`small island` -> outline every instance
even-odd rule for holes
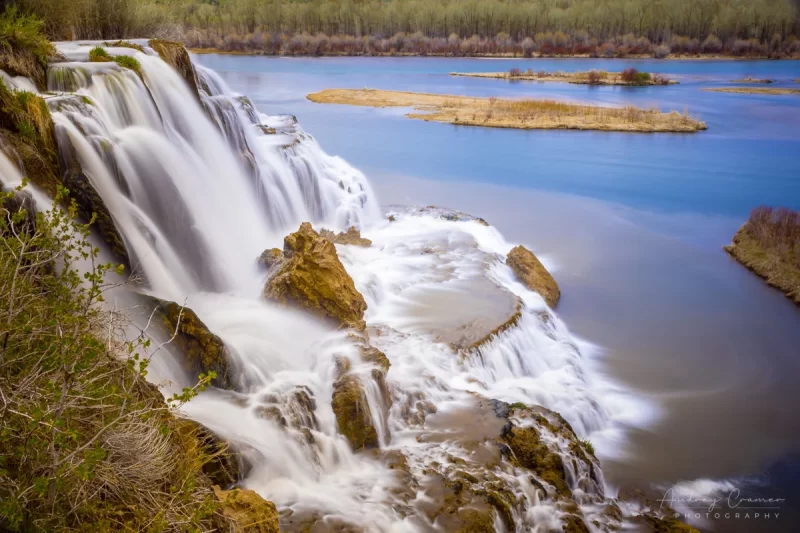
[[[762,205],[752,211],[748,220],[737,232],[731,245],[723,247],[729,254],[750,270],[766,280],[769,285],[780,290],[800,306],[800,212],[782,208],[776,209]]]
[[[800,89],[788,88],[776,88],[754,87],[735,87],[733,88],[707,88],[702,90],[713,92],[720,92],[740,94],[752,94],[775,95],[800,95]]]
[[[595,70],[579,72],[547,72],[543,70],[535,72],[531,69],[524,71],[518,68],[513,68],[506,72],[478,72],[474,73],[452,72],[450,76],[456,76],[501,79],[516,81],[561,82],[576,84],[600,85],[639,86],[672,85],[679,83],[661,75],[641,72],[634,68],[627,68],[620,72],[610,72],[603,70]]]
[[[665,113],[655,108],[645,109],[631,106],[619,107],[607,107],[539,99],[527,99],[519,100],[471,97],[441,94],[422,93],[369,89],[328,89],[306,96],[312,102],[377,107],[411,107],[425,113],[408,113],[406,117],[452,124],[504,128],[527,129],[566,129],[635,132],[677,132],[688,133],[707,129],[706,123],[675,111]]]
[[[774,82],[774,80],[767,78],[755,78],[749,75],[748,77],[736,80],[732,80],[732,83],[743,83],[764,84],[770,84]]]

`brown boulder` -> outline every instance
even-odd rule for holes
[[[335,246],[328,240],[323,238],[307,222],[302,224],[298,231],[287,236],[284,241],[284,260],[278,265],[275,273],[268,281],[264,290],[265,297],[281,303],[294,305],[340,325],[361,330],[365,329],[364,313],[368,306],[363,297],[356,289],[352,279],[347,273],[338,257]]]
[[[199,101],[200,101],[197,77],[188,52],[181,43],[158,39],[151,39],[148,44],[166,63],[173,67],[177,72],[186,82]]]
[[[351,226],[346,232],[342,232],[335,234],[331,231],[323,228],[320,232],[320,236],[336,244],[353,245],[365,247],[368,247],[372,245],[372,241],[368,239],[361,237],[360,231],[353,226]]]
[[[379,444],[377,432],[372,422],[371,410],[362,383],[358,377],[350,373],[335,381],[332,399],[332,407],[337,419],[339,430],[348,440],[354,450],[378,448]]]
[[[560,299],[560,290],[555,280],[552,276],[545,268],[534,254],[523,246],[516,246],[511,250],[507,256],[506,263],[514,272],[517,277],[525,286],[531,290],[540,293],[550,307],[555,307]]]
[[[157,300],[158,310],[162,313],[165,325],[171,335],[175,334],[175,341],[185,356],[187,365],[190,371],[197,375],[211,371],[215,372],[216,376],[211,382],[214,386],[227,389],[232,387],[232,374],[229,363],[230,359],[229,353],[222,340],[216,335],[211,332],[208,328],[191,309],[172,302]]]
[[[253,490],[245,489],[236,489],[229,491],[222,490],[219,486],[214,486],[214,492],[220,502],[220,510],[223,516],[235,524],[234,531],[245,531],[249,533],[280,533],[279,516],[275,504],[264,499]]]

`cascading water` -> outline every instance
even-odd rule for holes
[[[452,462],[486,470],[513,494],[517,504],[508,507],[513,523],[495,517],[497,531],[559,528],[565,511],[551,499],[545,499],[520,468],[478,460],[477,448],[456,437],[459,428],[436,429],[440,421],[471,418],[478,398],[540,405],[561,413],[581,439],[591,435],[602,452],[603,442],[619,443],[613,420],[631,417],[616,399],[626,394],[597,378],[587,354],[592,348],[577,342],[539,296],[519,284],[502,259],[511,247],[495,229],[436,210],[397,209],[390,220],[381,216],[376,199],[363,175],[339,158],[327,156],[291,117],[261,115],[248,99],[233,95],[215,73],[198,66],[200,101],[183,79],[151,51],[106,47],[109,55],[133,55],[141,64],[141,75],[112,63],[87,63],[91,43],[60,43],[57,48],[70,61],[53,65],[49,72],[50,103],[60,150],[74,152],[84,174],[107,206],[131,256],[131,264],[144,275],[147,291],[158,297],[188,304],[230,350],[238,376],[237,392],[212,389],[188,403],[185,413],[228,439],[254,465],[243,484],[276,503],[289,530],[315,522],[331,528],[344,524],[370,531],[447,531],[447,526],[431,511],[432,471]],[[355,224],[374,242],[369,248],[338,245],[338,255],[368,304],[366,318],[371,344],[384,352],[392,363],[383,388],[370,378],[376,365],[362,360],[351,336],[301,313],[261,300],[265,275],[255,260],[264,249],[276,246],[303,221],[339,231]],[[363,378],[381,450],[355,454],[339,432],[330,401],[341,357],[355,362],[351,371]],[[590,514],[606,491],[598,465],[575,461],[569,440],[543,428],[542,439],[565,460],[565,477],[575,500]],[[191,381],[176,364],[156,360],[153,375],[178,387]],[[519,311],[512,326],[471,348],[475,331],[491,330]],[[386,465],[400,453],[413,484]]]

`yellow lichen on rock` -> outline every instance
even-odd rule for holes
[[[215,486],[214,491],[220,502],[222,515],[236,524],[235,530],[251,533],[280,533],[279,516],[275,504],[264,499],[253,490],[245,489],[236,489],[229,491],[222,490],[219,486]]]
[[[550,307],[555,307],[560,299],[560,290],[555,280],[534,254],[523,246],[516,246],[508,254],[506,260],[507,265],[512,269],[517,277],[525,286],[531,290],[539,293],[545,300]]]
[[[363,297],[356,289],[352,279],[346,271],[338,257],[334,244],[323,238],[307,222],[302,224],[298,231],[287,236],[284,241],[284,261],[280,263],[274,275],[267,282],[264,292],[266,298],[285,304],[291,304],[311,312],[316,315],[332,321],[338,325],[364,330],[365,322],[363,318],[367,305]]]

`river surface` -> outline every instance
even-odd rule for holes
[[[262,113],[292,113],[329,153],[339,155],[368,175],[383,204],[435,205],[458,209],[486,219],[512,241],[524,243],[550,263],[563,292],[557,311],[575,335],[599,347],[596,363],[601,372],[650,401],[653,411],[645,424],[637,413],[618,449],[601,449],[607,479],[613,486],[642,488],[656,497],[675,484],[701,491],[708,479],[740,490],[743,498],[779,498],[778,518],[710,518],[697,524],[712,531],[797,531],[800,527],[800,419],[795,411],[800,399],[800,309],[731,259],[722,250],[755,205],[768,204],[800,209],[800,96],[772,96],[714,93],[702,89],[732,85],[731,80],[750,76],[776,79],[770,87],[800,87],[800,61],[522,60],[415,58],[278,58],[201,55],[195,60],[217,71],[234,90],[251,97]],[[640,134],[564,131],[518,131],[438,124],[404,118],[405,110],[314,104],[304,98],[310,92],[336,87],[385,89],[500,97],[539,97],[611,105],[628,104],[687,112],[707,122],[709,130],[695,134]],[[681,84],[664,87],[608,87],[453,77],[448,72],[507,71],[511,66],[538,71],[620,70],[628,66],[672,76]]]

